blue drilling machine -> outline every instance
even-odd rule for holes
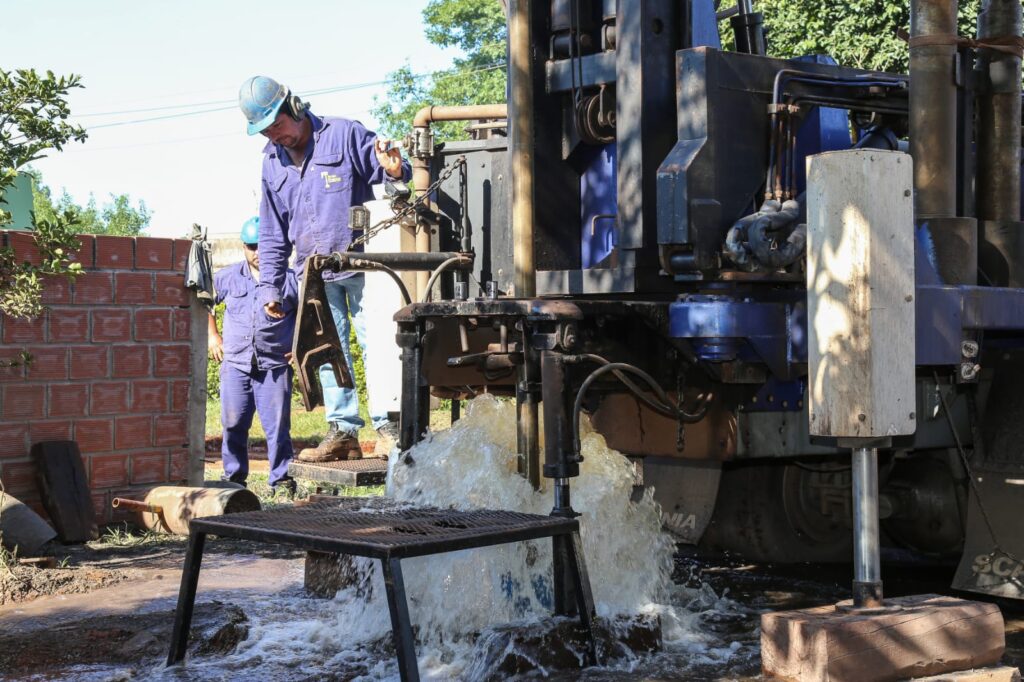
[[[914,334],[882,341],[912,360],[912,431],[879,440],[871,494],[883,556],[912,555],[959,563],[955,587],[1024,599],[1024,539],[1015,519],[1024,500],[1024,236],[1021,214],[1021,3],[1017,0],[984,0],[975,39],[958,38],[956,0],[910,0],[909,75],[843,67],[825,54],[783,60],[770,56],[762,16],[747,0],[726,8],[711,0],[509,0],[508,106],[438,108],[418,118],[407,144],[416,166],[418,200],[397,189],[393,199],[417,229],[415,253],[334,255],[314,262],[307,272],[339,267],[422,271],[417,290],[439,292],[399,311],[395,318],[402,361],[401,450],[408,450],[427,433],[430,395],[458,402],[485,391],[516,400],[520,473],[537,487],[547,477],[556,514],[571,514],[570,481],[580,473],[579,417],[585,412],[610,445],[634,461],[639,486],[653,486],[668,530],[699,550],[770,562],[849,561],[857,538],[852,487],[858,469],[838,439],[811,434],[808,394],[807,158],[827,152],[855,149],[907,154],[913,162],[911,256],[890,266],[913,273]],[[429,123],[452,118],[472,119],[473,141],[435,143]],[[316,399],[315,371],[303,383]],[[309,368],[328,356],[311,353]]]

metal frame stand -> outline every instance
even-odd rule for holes
[[[420,533],[404,546],[397,545],[392,537],[364,541],[371,533],[364,530],[382,526],[381,516],[338,509],[337,502],[284,510],[254,512],[193,520],[186,553],[167,663],[169,667],[183,660],[186,654],[206,536],[209,532],[221,537],[234,537],[379,559],[384,579],[400,676],[403,681],[419,681],[414,637],[400,559],[476,547],[489,546],[551,536],[556,552],[554,566],[556,582],[569,579],[575,599],[575,610],[588,639],[590,665],[599,663],[593,628],[595,609],[577,522],[573,519],[500,512],[453,512],[436,524],[440,529],[450,529],[454,519],[465,532],[439,532],[439,538],[424,540]],[[316,522],[325,524],[325,536],[294,532],[296,518],[300,520],[306,515],[316,515]],[[421,517],[407,521],[411,525],[428,522],[443,512],[429,510]],[[474,519],[487,514],[497,515],[504,527],[493,523],[487,527],[487,517],[473,529]],[[360,541],[343,536],[345,529],[364,528]],[[555,614],[568,615],[568,604],[556,603]],[[328,526],[333,512],[337,519],[333,526],[339,532],[331,533]],[[559,565],[566,569],[562,578],[558,576]],[[513,516],[510,523],[503,517]]]

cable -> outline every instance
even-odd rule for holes
[[[448,259],[440,264],[431,274],[427,282],[422,300],[423,304],[431,300],[431,291],[435,283],[443,272],[452,265],[465,261],[464,257],[460,256],[456,256]]]

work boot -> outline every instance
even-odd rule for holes
[[[356,437],[340,431],[335,423],[331,423],[328,433],[317,447],[304,449],[299,452],[297,459],[304,462],[322,462],[342,460],[353,460],[362,458],[360,445]]]
[[[397,445],[400,433],[398,422],[393,421],[389,421],[377,429],[376,428],[377,438],[374,451],[374,456],[386,459],[389,457],[391,451]]]

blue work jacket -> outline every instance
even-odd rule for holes
[[[313,254],[325,255],[347,249],[352,240],[352,233],[348,225],[349,209],[374,199],[370,185],[383,183],[387,175],[378,162],[374,147],[376,135],[358,122],[341,118],[319,117],[306,113],[312,124],[312,148],[301,166],[294,164],[284,148],[271,142],[265,146],[262,170],[259,243],[261,278],[258,295],[261,303],[280,302],[288,259],[294,247],[296,258],[295,265],[300,277],[307,258]],[[324,280],[329,281],[354,274],[324,272]],[[408,162],[403,161],[403,177],[407,179],[412,174]]]
[[[224,350],[224,361],[247,371],[252,368],[254,355],[258,369],[264,370],[287,365],[285,354],[291,351],[295,327],[298,287],[295,273],[290,270],[285,270],[281,301],[285,314],[283,319],[274,319],[267,315],[258,299],[257,292],[258,284],[253,278],[247,262],[243,261],[225,267],[214,274],[215,303],[226,302],[222,334]],[[263,273],[261,253],[260,274],[262,279]]]

